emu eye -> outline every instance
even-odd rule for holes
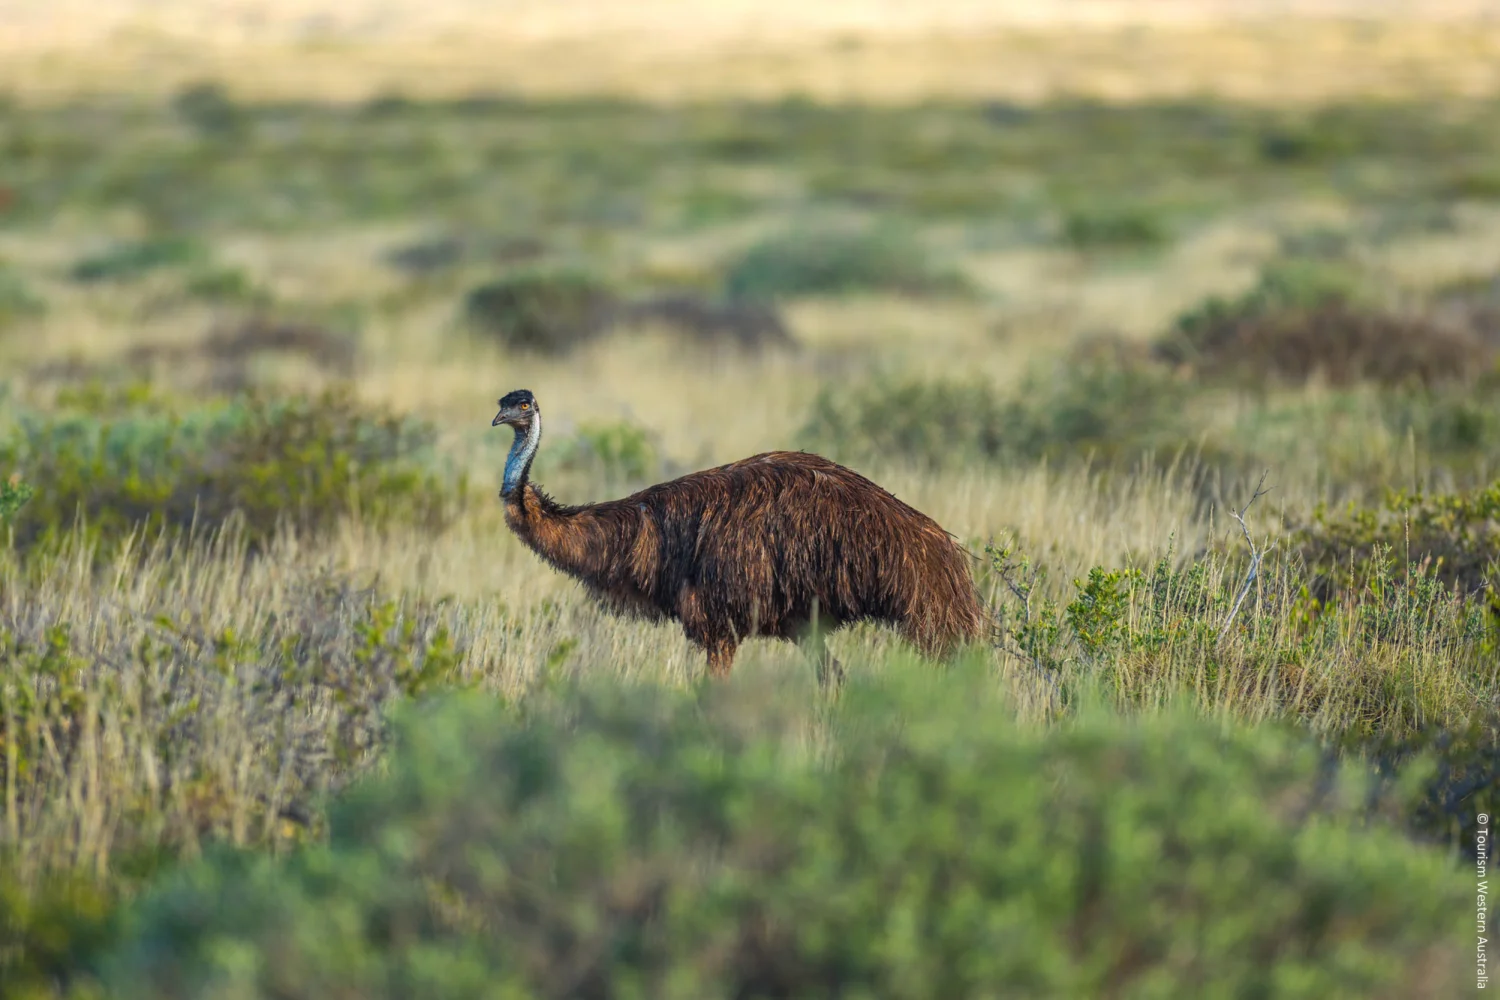
[[[526,402],[522,402],[519,408],[524,411],[530,409],[530,404]]]

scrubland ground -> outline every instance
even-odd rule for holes
[[[1061,35],[1025,49],[1075,96],[887,58],[853,90],[799,84],[846,56],[796,60],[774,95],[726,70],[700,99],[644,103],[681,74],[572,80],[499,94],[460,73],[432,88],[337,61],[338,79],[220,69],[225,83],[146,74],[128,94],[33,70],[0,108],[0,667],[4,672],[3,977],[17,995],[475,996],[1448,995],[1469,975],[1472,921],[1459,861],[1497,797],[1500,505],[1500,104],[1487,94],[1484,29],[1424,24],[1405,30],[1193,27],[1229,47],[1282,38],[1288,71],[1218,96],[1188,96],[1214,73],[1185,35],[1086,42],[1127,63],[1158,44],[1196,53],[1091,88]],[[995,644],[948,668],[912,662],[887,631],[863,626],[831,640],[852,679],[834,698],[793,646],[747,643],[730,686],[714,687],[677,629],[610,618],[508,535],[494,495],[510,436],[488,426],[498,395],[533,389],[548,418],[534,477],[567,503],[597,499],[761,450],[805,446],[851,464],[937,519],[967,544],[997,619]],[[1299,90],[1300,46],[1347,31],[1377,57],[1430,36],[1444,59],[1378,89],[1327,68]]]

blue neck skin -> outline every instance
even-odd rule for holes
[[[524,435],[517,429],[514,441],[506,460],[501,496],[508,498],[518,490],[524,481],[539,445],[541,434],[540,414],[534,414]]]

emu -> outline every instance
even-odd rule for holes
[[[509,529],[548,563],[581,581],[592,595],[616,612],[657,621],[677,619],[689,640],[705,652],[710,675],[727,676],[741,640],[753,636],[812,641],[821,681],[841,678],[842,670],[822,646],[823,633],[854,622],[872,620],[895,626],[904,638],[928,656],[942,658],[984,635],[989,623],[961,547],[936,522],[857,473],[820,456],[801,452],[768,452],[652,486],[621,499],[576,506],[559,505],[528,479],[543,431],[536,396],[522,388],[502,397],[493,424],[515,430],[500,493]]]

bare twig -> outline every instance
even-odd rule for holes
[[[1237,513],[1231,509],[1230,514],[1239,524],[1246,539],[1251,555],[1251,564],[1236,600],[1218,635],[1217,640],[1221,641],[1230,629],[1250,589],[1258,577],[1261,564],[1264,558],[1275,546],[1275,542],[1263,549],[1257,548],[1245,520],[1245,515],[1254,501],[1269,492],[1263,485],[1269,469],[1262,475],[1252,496]]]
[[[1026,652],[1009,640],[1005,608],[998,606],[991,606],[992,646],[1030,665],[1038,677],[1049,690],[1049,701],[1054,709],[1061,704],[1062,695],[1056,678],[1049,672],[1038,651]],[[1032,623],[1032,596],[1038,579],[1034,570],[1024,582],[1016,579],[1015,574],[1024,570],[1009,563],[1009,549],[996,549],[992,540],[985,548],[999,579],[1021,605],[1021,621],[1024,628]]]

